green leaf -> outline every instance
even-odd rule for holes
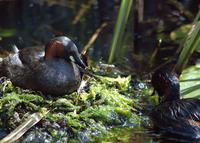
[[[183,98],[200,98],[200,65],[196,64],[198,65],[192,66],[184,70],[181,75],[180,78],[181,96],[182,94]]]
[[[125,27],[130,13],[133,2],[133,0],[122,0],[121,3],[118,16],[117,19],[117,20],[114,31],[114,36],[113,36],[111,48],[108,62],[111,63],[112,63],[113,60],[115,55],[116,50],[121,46],[122,39],[124,35]]]

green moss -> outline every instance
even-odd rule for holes
[[[126,77],[122,77],[118,76],[117,78],[103,77],[99,76],[99,78],[102,82],[103,83],[107,84],[108,85],[115,86],[119,87],[117,88],[121,90],[124,91],[122,90],[127,90],[128,86],[129,88],[129,83],[131,79],[131,76]]]
[[[120,77],[114,78],[98,76],[98,79],[92,78],[90,79],[89,84],[90,86],[88,91],[78,94],[75,92],[69,95],[65,95],[61,97],[45,97],[32,92],[22,90],[18,88],[14,88],[11,82],[6,86],[0,85],[1,91],[4,87],[4,93],[0,100],[0,116],[4,116],[1,121],[1,125],[3,125],[4,120],[8,120],[8,123],[13,123],[6,125],[10,127],[3,126],[6,128],[14,128],[22,122],[24,118],[30,115],[31,113],[40,111],[45,108],[45,109],[50,111],[45,118],[52,123],[55,122],[66,121],[62,128],[66,127],[69,129],[64,131],[68,136],[70,142],[77,141],[72,139],[83,140],[83,137],[91,141],[94,133],[100,136],[109,133],[108,129],[111,127],[126,125],[135,126],[140,126],[140,117],[133,111],[136,111],[135,107],[139,106],[138,100],[134,99],[134,96],[129,96],[127,94],[131,78],[130,76],[126,77]],[[54,139],[60,133],[53,127],[45,127]],[[17,112],[20,116],[19,120],[18,122],[12,121],[16,119],[13,114]],[[134,95],[134,92],[130,93]]]
[[[115,88],[106,88],[107,86],[106,84],[102,84],[95,82],[94,82],[90,88],[89,95],[93,97],[95,100],[96,98],[96,103],[98,103],[98,101],[102,101],[100,102],[101,104],[110,105],[116,107],[131,108],[131,105],[135,104],[133,103],[135,102],[131,99],[119,93],[119,89]]]

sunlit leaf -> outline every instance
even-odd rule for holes
[[[191,24],[187,24],[183,25],[177,29],[175,30],[170,33],[170,38],[171,40],[175,40],[179,42],[181,41],[179,40],[182,40],[186,35],[188,33],[192,26]]]
[[[188,68],[183,71],[181,76],[180,77],[180,81],[181,91],[183,98],[192,98],[197,97],[195,98],[200,98],[200,65],[196,64],[198,65],[194,66]]]

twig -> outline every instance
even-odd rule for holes
[[[41,120],[49,111],[44,111],[43,113],[37,112],[39,113],[34,113],[28,117],[25,121],[26,122],[24,122],[9,134],[0,141],[0,143],[7,143],[14,142],[19,139],[19,138],[23,136],[23,134],[27,132],[27,131]]]
[[[143,22],[144,18],[144,0],[139,0],[138,3],[138,21],[139,23]]]
[[[101,25],[95,32],[92,36],[89,41],[84,47],[82,52],[80,53],[84,55],[85,55],[85,54],[89,48],[90,46],[91,48],[91,46],[96,40],[101,31],[107,26],[107,22],[102,23]]]
[[[94,0],[90,0],[87,4],[83,4],[82,3],[81,8],[75,17],[72,23],[75,24],[77,24],[80,20],[82,16],[83,18],[83,16],[95,1]]]

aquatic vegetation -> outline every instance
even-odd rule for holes
[[[115,53],[117,50],[115,49],[119,49],[120,45],[121,46],[124,33],[126,24],[128,20],[128,19],[131,9],[133,2],[132,0],[122,0],[121,5],[120,7],[118,16],[114,31],[114,35],[112,41],[112,43],[110,49],[110,53],[108,63],[112,63],[114,58],[115,58]]]
[[[200,37],[199,39],[200,28],[199,13],[198,13],[195,18],[193,22],[189,32],[188,32],[186,36],[183,40],[184,40],[183,43],[185,44],[181,44],[180,48],[182,49],[180,54],[179,57],[179,58],[175,67],[175,69],[178,73],[182,73],[181,72],[186,66],[190,57],[194,51],[199,49]]]
[[[65,95],[61,97],[53,97],[49,96],[45,97],[34,92],[30,91],[23,90],[19,88],[13,87],[11,82],[7,80],[2,83],[0,87],[3,92],[3,95],[0,100],[0,122],[1,128],[12,130],[21,124],[27,117],[36,112],[39,112],[44,109],[49,110],[49,112],[32,130],[28,132],[23,140],[30,141],[30,140],[26,138],[32,137],[34,139],[35,134],[42,132],[39,134],[44,134],[45,132],[50,136],[52,140],[63,138],[67,138],[68,141],[73,141],[74,139],[78,141],[88,141],[93,140],[95,135],[101,136],[109,133],[109,129],[116,127],[120,127],[125,126],[132,127],[139,126],[142,118],[138,114],[136,108],[138,109],[139,105],[138,100],[135,95],[133,90],[129,96],[127,93],[130,86],[131,76],[126,77],[122,77],[118,76],[117,78],[98,76],[98,78],[90,78],[87,86],[87,90],[82,91],[79,95],[77,92],[75,92],[69,95]],[[38,132],[31,132],[35,129]]]
[[[200,66],[198,62],[196,65],[192,66],[189,67],[184,70],[183,71],[180,77],[180,82],[181,80],[180,84],[181,90],[183,97],[184,98],[200,98],[200,93],[199,95],[200,87]]]
[[[170,39],[178,43],[179,44],[182,40],[192,27],[192,25],[190,24],[186,24],[184,25],[183,25],[178,28],[170,33]]]

